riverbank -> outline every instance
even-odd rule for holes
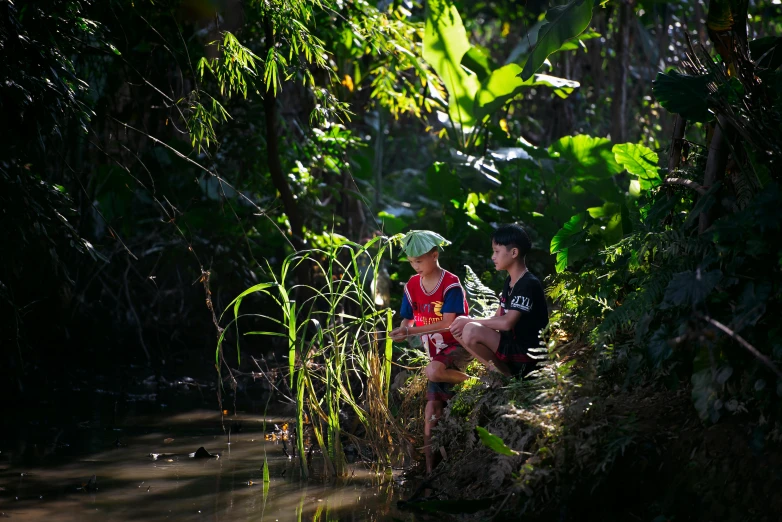
[[[439,499],[491,499],[491,507],[481,515],[517,520],[523,513],[525,520],[649,520],[691,520],[695,521],[734,520],[775,521],[782,510],[782,501],[776,493],[782,485],[780,439],[772,425],[740,411],[715,423],[703,423],[693,406],[691,384],[659,375],[628,387],[610,373],[600,373],[590,350],[583,346],[570,349],[536,378],[525,382],[484,376],[484,382],[462,390],[452,400],[436,432],[436,441],[444,446],[450,459],[438,468],[431,485]],[[487,446],[476,431],[477,425],[500,438],[512,454],[503,454]]]

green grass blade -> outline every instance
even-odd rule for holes
[[[289,311],[288,322],[289,332],[288,330],[289,346],[289,365],[290,385],[293,389],[294,381],[294,374],[296,355],[296,310],[295,301],[291,301]]]
[[[390,385],[391,365],[393,350],[393,341],[390,335],[393,325],[393,312],[389,307],[386,314],[386,330],[385,349],[384,372],[383,389],[385,404],[388,405],[388,398]]]

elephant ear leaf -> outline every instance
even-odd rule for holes
[[[588,228],[592,220],[587,212],[583,212],[573,216],[563,226],[551,240],[550,251],[552,254],[556,254],[556,269],[559,274],[567,269],[569,258],[569,249],[586,237]]]
[[[560,98],[565,98],[581,85],[578,82],[548,75],[536,74],[531,78],[525,81],[520,78],[521,67],[516,64],[508,64],[492,72],[482,83],[476,95],[474,106],[475,119],[479,122],[499,109],[516,96],[525,90],[535,86],[543,86],[551,88]]]
[[[592,12],[595,0],[572,0],[567,4],[550,8],[545,16],[545,23],[540,28],[537,41],[532,50],[526,62],[521,75],[522,79],[526,81],[540,68],[548,56],[561,49],[566,42],[576,37],[586,30],[592,18]]]
[[[630,143],[619,144],[614,145],[612,151],[614,153],[616,161],[630,173],[638,178],[639,188],[647,190],[653,186],[659,185],[660,181],[658,162],[658,154],[647,147]]]
[[[678,114],[687,120],[701,123],[710,121],[714,117],[709,111],[707,100],[710,94],[709,87],[711,80],[709,75],[694,76],[681,74],[676,71],[671,71],[667,73],[659,73],[653,83],[653,93],[662,106],[671,113]]]
[[[458,11],[449,0],[428,0],[423,49],[423,58],[431,65],[443,82],[449,95],[449,115],[451,120],[469,128],[474,125],[473,108],[473,101],[480,86],[479,75],[461,65],[466,54],[470,66],[474,67],[484,74],[482,62],[483,58],[478,51],[470,52],[472,47]]]

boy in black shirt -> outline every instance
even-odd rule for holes
[[[492,318],[477,319],[461,316],[456,318],[450,327],[450,331],[463,347],[491,370],[498,371],[508,376],[525,375],[535,369],[535,361],[527,353],[529,348],[540,346],[540,332],[548,323],[547,306],[541,281],[526,269],[525,257],[531,247],[530,238],[519,225],[507,225],[497,229],[492,236],[493,260],[496,270],[506,270],[508,274],[501,295],[499,308]]]

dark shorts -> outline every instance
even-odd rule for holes
[[[531,372],[537,369],[536,361],[528,355],[528,351],[527,347],[516,342],[513,338],[510,332],[501,332],[501,338],[499,346],[496,353],[497,358],[508,366],[513,376],[520,376],[525,377]]]
[[[463,371],[472,358],[472,355],[460,346],[455,346],[442,351],[431,359],[443,363],[449,369],[454,369]],[[427,401],[437,401],[448,402],[455,394],[453,390],[454,384],[450,383],[435,382],[429,381],[427,385],[427,391],[426,395]]]

